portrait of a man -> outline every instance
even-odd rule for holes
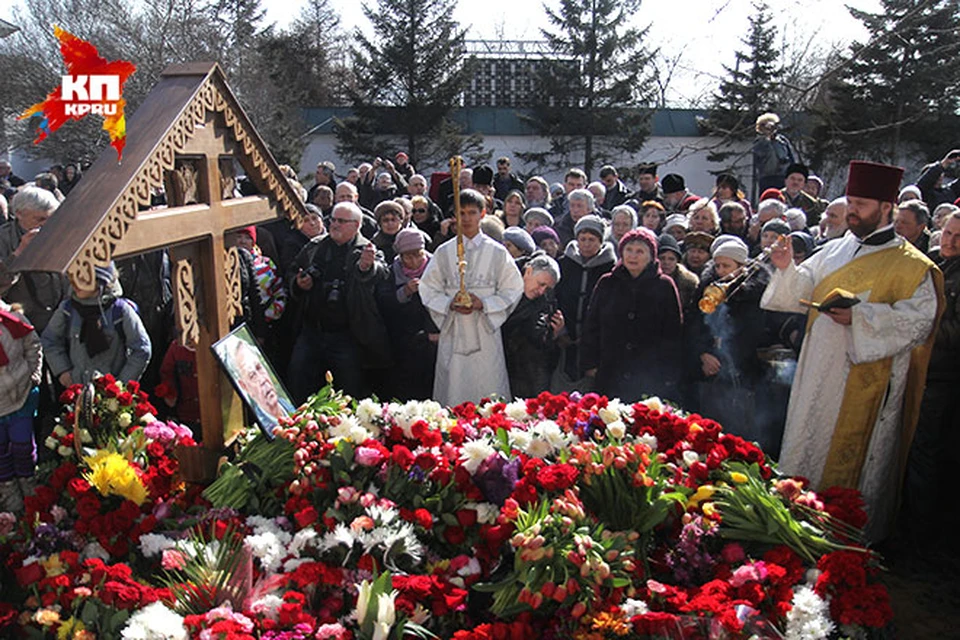
[[[214,350],[241,397],[254,414],[258,423],[270,437],[280,418],[290,416],[296,409],[269,362],[257,345],[254,338],[246,326],[242,325],[214,345]]]

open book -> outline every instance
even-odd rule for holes
[[[852,293],[842,288],[834,288],[820,303],[801,299],[800,304],[817,310],[822,313],[827,312],[833,309],[842,309],[849,308],[862,301]]]

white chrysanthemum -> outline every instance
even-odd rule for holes
[[[308,546],[316,543],[318,536],[316,530],[312,527],[308,527],[297,532],[294,536],[292,541],[288,547],[289,554],[294,556],[299,557],[302,551]]]
[[[544,420],[535,425],[532,430],[535,435],[546,440],[554,449],[560,449],[567,445],[568,441],[568,437],[557,423],[551,420]]]
[[[621,609],[627,618],[631,618],[638,615],[643,615],[649,612],[647,603],[641,600],[629,598],[621,605]]]
[[[465,467],[470,474],[475,474],[481,463],[496,452],[493,446],[485,439],[479,439],[466,442],[462,445],[460,459]]]
[[[477,413],[483,418],[488,418],[492,415],[493,411],[493,407],[496,403],[491,401],[481,405],[477,407]]]
[[[683,462],[686,467],[689,467],[695,463],[699,461],[699,455],[695,451],[689,450],[683,451]]]
[[[99,542],[94,541],[86,545],[81,552],[81,559],[86,559],[97,558],[105,562],[111,559],[111,555],[100,544]]]
[[[250,606],[250,611],[274,621],[279,620],[279,610],[284,602],[281,597],[274,594],[268,594],[252,602]]]
[[[352,549],[358,537],[351,529],[341,522],[333,530],[324,535],[318,547],[322,551],[326,551],[339,546],[344,546],[348,549]]]
[[[530,432],[520,429],[511,429],[508,433],[508,440],[512,449],[513,448],[524,452],[528,449],[533,437]]]
[[[399,511],[390,507],[384,507],[373,505],[367,509],[367,514],[379,525],[387,525],[397,520],[399,516]]]
[[[280,568],[282,559],[286,554],[286,548],[277,535],[269,532],[264,532],[259,534],[248,536],[244,539],[244,544],[254,557],[260,561],[261,565],[266,573],[273,573]]]
[[[361,424],[371,430],[377,428],[383,412],[380,404],[369,398],[365,398],[359,402],[356,411],[357,417]]]
[[[144,557],[149,558],[157,556],[166,550],[171,549],[177,546],[177,541],[159,534],[148,533],[140,536],[139,546]]]
[[[658,444],[657,438],[651,434],[642,434],[637,437],[637,439],[639,442],[648,446],[651,450],[656,451]]]
[[[500,509],[496,505],[486,502],[476,503],[473,507],[477,512],[477,520],[479,524],[491,524],[495,523],[500,513]]]
[[[621,440],[626,436],[626,426],[620,419],[607,424],[606,429],[608,435],[613,438]]]
[[[513,420],[518,421],[524,421],[528,416],[526,405],[526,401],[517,399],[506,405],[505,410],[506,415]]]
[[[126,640],[188,640],[188,634],[184,624],[184,618],[175,612],[169,609],[160,602],[155,602],[132,614],[121,633],[121,637]]]
[[[329,428],[328,435],[332,441],[346,440],[356,444],[362,442],[370,437],[369,432],[363,427],[358,422],[354,416],[346,415],[341,415],[339,424]]]
[[[532,438],[525,450],[525,453],[530,456],[537,458],[545,458],[553,453],[554,449],[552,445],[547,440],[536,437],[537,438]]]
[[[283,562],[282,569],[281,573],[293,573],[299,566],[313,561],[309,558],[291,558]]]
[[[803,586],[795,592],[792,603],[792,608],[787,614],[787,623],[785,634],[786,640],[827,640],[836,627],[829,617],[829,606],[828,601],[820,598],[810,586]]]

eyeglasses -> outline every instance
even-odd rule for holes
[[[352,223],[357,221],[352,219],[342,218],[333,217],[332,219],[331,217],[331,223],[346,224]]]
[[[414,213],[426,213],[428,210],[425,208],[413,208],[412,211]]]

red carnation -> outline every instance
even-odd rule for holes
[[[316,523],[319,517],[317,510],[312,506],[310,506],[294,513],[294,518],[301,529],[308,527]]]
[[[395,445],[391,453],[391,457],[394,463],[404,470],[408,470],[413,464],[415,459],[410,449],[402,445]]]
[[[433,517],[427,509],[423,508],[418,508],[413,513],[414,519],[417,524],[425,529],[430,530],[433,525]]]
[[[464,543],[466,539],[465,531],[461,527],[453,526],[448,526],[444,531],[444,538],[450,545],[459,545]]]
[[[571,487],[576,481],[578,476],[578,472],[577,468],[569,464],[554,464],[541,469],[537,473],[536,477],[537,481],[545,490],[553,492],[563,491]]]

